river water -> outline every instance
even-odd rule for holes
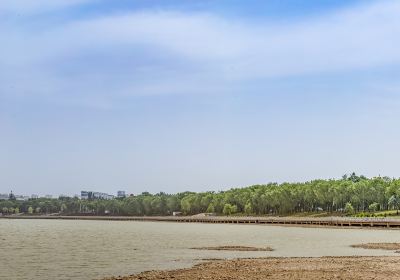
[[[356,229],[291,227],[260,225],[212,224],[153,222],[115,221],[47,220],[12,220],[0,219],[0,280],[39,280],[100,279],[107,276],[126,275],[154,269],[170,269],[188,267],[206,258],[235,258],[239,257],[300,256],[384,255],[397,255],[392,251],[356,249],[348,246],[352,244],[371,242],[400,242],[400,232],[396,230],[378,230]],[[276,251],[270,252],[248,252],[202,251],[189,249],[193,247],[217,246],[234,245],[261,247],[270,246]]]

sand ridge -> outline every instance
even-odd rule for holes
[[[358,244],[352,245],[350,246],[354,248],[373,249],[392,250],[400,250],[400,243],[365,243],[363,244]]]
[[[213,247],[195,247],[190,249],[201,250],[207,250],[226,251],[272,251],[274,250],[270,247],[261,247],[263,248],[258,247],[240,246],[217,246]]]

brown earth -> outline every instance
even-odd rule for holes
[[[203,250],[208,250],[227,251],[273,251],[273,249],[269,247],[265,247],[261,248],[244,246],[217,246],[215,247],[198,247],[192,248],[190,249]]]
[[[366,244],[360,244],[352,245],[350,246],[356,248],[373,249],[392,250],[400,250],[400,243],[364,243]]]
[[[169,271],[151,271],[129,276],[121,277],[108,278],[108,280],[152,280],[164,279],[185,280],[226,280],[230,279],[247,280],[251,279],[258,280],[264,279],[277,280],[287,279],[292,280],[342,279],[357,280],[361,279],[365,280],[380,279],[391,280],[400,279],[400,257],[324,257],[320,258],[274,258],[252,259],[240,259],[208,262],[196,265],[188,269],[181,269]]]

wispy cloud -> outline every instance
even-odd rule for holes
[[[0,36],[7,41],[0,54],[0,83],[0,92],[10,94],[86,95],[121,96],[155,94],[186,94],[204,92],[225,92],[241,86],[241,82],[291,76],[363,70],[388,65],[400,64],[400,53],[397,48],[400,44],[400,3],[395,1],[385,2],[359,6],[329,15],[283,24],[242,19],[236,20],[215,14],[193,13],[182,13],[171,11],[146,11],[76,20],[39,30],[26,29],[13,26],[3,26],[0,30]],[[0,5],[0,11],[23,9],[34,11],[43,5],[49,8],[82,3],[89,0],[42,1],[25,1],[25,5],[17,4],[13,1],[3,1]]]

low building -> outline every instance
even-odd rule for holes
[[[90,199],[89,198],[89,192],[87,191],[81,191],[81,199],[84,200]]]
[[[23,201],[29,200],[30,197],[29,196],[19,195],[15,195],[11,192],[10,194],[0,194],[0,200],[10,200],[10,197],[12,200]]]
[[[15,199],[18,201],[25,201],[29,200],[30,197],[29,196],[17,195],[16,194]]]
[[[174,216],[182,216],[182,212],[176,211],[175,211],[171,214]]]
[[[124,191],[118,191],[117,193],[117,197],[120,198],[125,198],[126,196],[126,192]]]
[[[101,199],[110,200],[114,198],[115,197],[114,195],[110,195],[106,193],[99,192],[87,191],[81,191],[81,199],[83,200],[90,199],[88,200]]]

